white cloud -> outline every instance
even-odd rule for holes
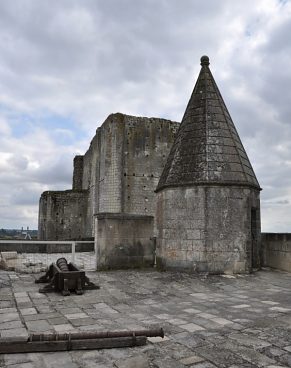
[[[38,198],[42,190],[70,188],[73,156],[87,149],[96,129],[110,113],[119,111],[130,114],[163,117],[180,121],[191,93],[200,68],[199,59],[202,54],[209,54],[213,73],[252,162],[263,190],[262,218],[264,231],[289,231],[288,217],[291,213],[291,182],[289,178],[291,150],[291,105],[291,80],[288,69],[291,61],[291,49],[289,38],[291,27],[291,3],[274,0],[220,0],[198,1],[184,0],[160,1],[108,0],[103,2],[75,0],[25,0],[0,2],[0,168],[1,172],[0,225],[10,226],[36,226]]]
[[[0,115],[0,135],[3,136],[9,136],[11,134],[11,130],[8,123],[4,117],[3,119]]]

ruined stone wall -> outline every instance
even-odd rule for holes
[[[87,151],[84,155],[83,162],[83,166],[82,185],[82,189],[84,189],[86,190],[90,188],[91,180],[92,159],[92,155],[93,151],[92,143],[91,141],[89,149]]]
[[[157,242],[157,265],[162,268],[187,269],[191,271],[216,273],[231,272],[249,272],[252,267],[259,267],[260,222],[259,191],[245,188],[226,186],[194,186],[192,187],[168,188],[157,193],[157,225],[158,229]],[[255,212],[255,220],[251,215]],[[253,255],[253,265],[251,260]]]
[[[98,212],[122,212],[122,208],[121,204],[122,200],[122,172],[123,152],[124,130],[123,114],[112,114],[104,122],[100,130],[100,147],[99,170],[99,205]]]
[[[262,233],[262,260],[263,266],[269,267],[289,272],[291,272],[291,233]]]
[[[80,190],[82,189],[83,171],[83,162],[84,156],[80,155],[76,155],[78,156],[75,156],[73,166],[74,164],[73,176],[72,190]]]
[[[153,231],[154,220],[153,216],[136,215],[119,213],[101,213],[96,216],[95,235],[95,242],[97,239],[97,270],[145,267],[152,267],[154,264],[154,251],[155,243],[152,237]]]
[[[124,148],[122,173],[123,177],[123,199],[122,212],[134,214],[155,215],[156,203],[154,192],[157,186],[162,171],[174,139],[175,134],[178,128],[179,124],[165,119],[140,118],[129,116],[125,116],[125,129]]]
[[[82,189],[88,190],[88,197],[86,218],[84,231],[85,237],[92,237],[93,231],[93,223],[92,219],[95,212],[98,212],[99,204],[99,165],[100,149],[99,138],[100,134],[98,129],[95,135],[90,144],[90,146],[84,156],[83,167]]]
[[[91,202],[92,192],[91,184],[92,164],[92,155],[93,151],[92,146],[92,141],[87,152],[85,153],[83,163],[82,189],[88,191],[86,207],[86,212],[83,232],[85,237],[91,237],[92,229],[90,219],[92,215],[92,206]]]
[[[155,215],[155,189],[174,139],[175,134],[179,124],[163,119],[136,117],[117,113],[109,116],[98,130],[90,145],[89,149],[84,156],[83,183],[82,187],[89,190],[86,229],[87,236],[93,236],[93,215],[101,212]]]
[[[179,125],[178,123],[163,119],[136,117],[117,113],[109,115],[103,124],[97,130],[86,153],[82,156],[76,156],[74,160],[73,189],[88,191],[82,198],[80,196],[78,206],[82,207],[83,219],[82,238],[94,237],[94,225],[93,216],[100,212],[137,214],[142,215],[155,215],[156,202],[154,191],[156,187],[167,157],[173,142],[174,136]],[[74,235],[73,229],[62,232],[60,223],[55,211],[49,207],[54,205],[50,199],[45,206],[41,198],[39,217],[39,224],[40,234],[49,234],[40,229],[48,226],[43,224],[47,220],[50,224],[49,237],[54,233],[53,228],[55,223],[55,232],[67,236],[69,232]],[[60,208],[62,199],[66,208],[71,199],[74,201],[70,191],[59,192],[58,201]],[[74,212],[75,203],[71,212]],[[69,223],[74,226],[73,222]]]
[[[84,238],[84,222],[86,218],[87,205],[88,191],[82,190],[76,191],[69,190],[67,191],[48,191],[43,193],[40,199],[39,210],[39,219],[38,238],[41,240],[67,240],[76,239],[76,240]]]

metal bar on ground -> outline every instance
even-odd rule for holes
[[[131,331],[115,331],[93,332],[87,332],[65,333],[39,334],[31,334],[29,337],[29,341],[53,341],[68,340],[68,339],[72,340],[104,338],[124,337],[139,336],[154,337],[158,336],[164,338],[164,332],[162,328],[158,328],[156,329],[141,330]]]
[[[146,336],[133,336],[129,337],[120,337],[99,339],[73,340],[47,341],[16,342],[8,341],[0,341],[0,354],[9,354],[35,352],[52,352],[59,351],[82,350],[87,350],[111,348],[131,347],[145,345],[147,340]]]

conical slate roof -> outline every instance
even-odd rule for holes
[[[158,185],[156,191],[158,191],[166,187],[172,187],[188,185],[205,185],[209,184],[226,185],[241,185],[261,189],[246,153],[221,95],[209,68],[209,59],[206,55],[201,58],[201,70],[181,123]]]

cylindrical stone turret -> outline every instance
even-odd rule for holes
[[[209,68],[209,58],[204,55],[201,59],[201,70],[158,185],[157,190],[157,263],[160,267],[202,272],[219,273],[229,272],[240,273],[250,272],[254,267],[259,267],[260,229],[260,187],[246,153],[227,109]]]

